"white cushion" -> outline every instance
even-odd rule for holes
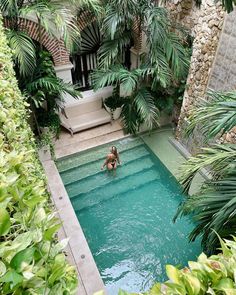
[[[102,99],[100,98],[91,100],[87,99],[80,99],[82,100],[78,101],[78,104],[72,106],[66,107],[65,106],[65,111],[68,118],[71,118],[76,117],[80,115],[84,115],[84,114],[100,110],[102,107]]]
[[[111,117],[104,109],[100,109],[100,110],[88,113],[74,117],[69,117],[68,121],[71,128],[74,133],[83,130],[88,129],[92,127],[107,123],[111,121]]]

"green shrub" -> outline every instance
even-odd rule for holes
[[[11,58],[11,52],[7,45],[7,41],[3,32],[2,23],[0,23],[0,180],[0,290],[0,294],[41,294],[60,295],[73,294],[77,285],[77,276],[74,268],[68,264],[62,251],[68,240],[58,241],[55,236],[60,224],[51,207],[46,189],[46,183],[44,174],[36,153],[34,137],[27,121],[26,103],[19,90],[14,74]]]
[[[104,104],[113,111],[117,109],[116,108],[122,107],[123,105],[126,101],[123,97],[123,100],[119,95],[119,89],[118,87],[114,87],[113,92],[111,96],[106,98],[104,101]]]

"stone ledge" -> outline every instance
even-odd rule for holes
[[[180,143],[180,142],[175,139],[171,138],[169,138],[169,142],[175,147],[184,158],[188,159],[192,156],[190,152],[187,150],[185,146]],[[211,178],[209,171],[206,169],[204,168],[200,170],[199,173],[206,181],[210,180]]]
[[[70,253],[70,260],[73,260],[73,263],[76,268],[78,274],[79,286],[78,290],[77,295],[92,295],[96,292],[102,290],[106,293],[105,287],[98,270],[95,262],[84,235],[82,229],[76,216],[56,166],[52,160],[49,160],[42,162],[47,178],[49,190],[51,194],[52,199],[58,212],[59,217],[63,224],[63,228],[59,235],[63,235],[70,238],[69,243],[67,249]]]

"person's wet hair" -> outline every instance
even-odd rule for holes
[[[116,157],[117,155],[117,148],[114,146],[112,146],[112,154],[113,152]]]

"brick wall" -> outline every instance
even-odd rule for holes
[[[52,54],[53,62],[54,60],[54,65],[57,66],[64,65],[70,63],[69,57],[69,53],[65,47],[63,41],[51,36],[47,33],[45,29],[42,28],[41,32],[42,36],[42,43],[45,48]],[[25,32],[34,40],[39,42],[39,34],[38,25],[37,23],[27,19],[19,19],[19,24],[18,24],[21,30]],[[8,23],[5,19],[4,22],[5,27],[8,27]]]

